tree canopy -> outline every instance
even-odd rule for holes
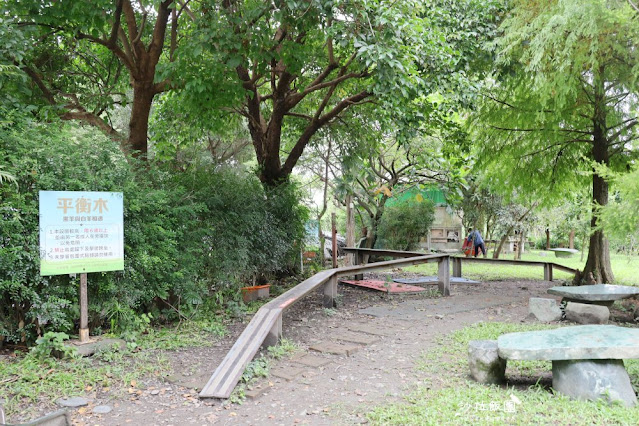
[[[427,95],[438,91],[447,93],[466,84],[465,75],[481,38],[494,27],[494,2],[464,1],[465,8],[447,1],[364,1],[310,0],[305,2],[293,1],[260,2],[246,1],[201,2],[200,18],[189,29],[189,41],[179,48],[179,57],[172,74],[178,87],[183,87],[181,108],[210,109],[220,111],[218,119],[226,120],[223,112],[239,114],[247,121],[259,167],[260,178],[266,185],[274,185],[288,178],[304,150],[318,130],[339,121],[376,120],[393,120],[412,124],[428,116],[433,105],[424,101]],[[374,113],[362,115],[352,111],[360,111],[367,104]]]
[[[592,186],[593,205],[606,205],[608,200],[608,184],[593,166],[593,162],[620,169],[637,156],[632,145],[637,137],[637,71],[639,66],[637,47],[638,27],[631,7],[627,2],[598,0],[585,3],[575,0],[559,1],[514,1],[512,10],[502,25],[503,36],[496,43],[500,69],[477,114],[480,163],[492,179],[510,190],[514,188],[524,191],[532,198],[550,204],[562,198],[589,180]],[[597,214],[593,214],[589,256],[584,272],[592,273],[598,282],[612,282],[607,239],[597,225]]]
[[[127,0],[115,0],[53,2],[37,0],[26,0],[18,2],[1,2],[6,5],[2,23],[11,30],[13,43],[6,49],[0,49],[0,59],[16,65],[30,78],[32,91],[31,102],[41,107],[46,106],[63,119],[78,120],[96,127],[121,142],[123,149],[145,155],[148,149],[148,121],[154,96],[166,90],[169,81],[158,76],[158,66],[161,62],[170,62],[178,41],[177,24],[185,7],[179,7],[170,0],[149,4]],[[109,114],[119,105],[127,104],[130,100],[132,106],[127,132],[113,127]],[[17,49],[13,46],[18,39],[24,42]]]

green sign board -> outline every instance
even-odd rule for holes
[[[40,272],[42,276],[78,273],[124,270],[123,227],[123,193],[111,192],[39,191],[40,247]]]

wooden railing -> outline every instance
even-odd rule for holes
[[[452,277],[462,277],[462,263],[489,263],[505,265],[534,266],[542,266],[544,273],[544,281],[553,281],[553,270],[555,269],[574,274],[578,271],[572,268],[557,264],[553,262],[533,261],[500,259],[473,257],[463,257],[451,256],[452,269]]]
[[[368,272],[435,262],[439,263],[438,286],[440,293],[446,296],[450,295],[450,269],[449,256],[444,254],[426,255],[422,253],[415,253],[383,251],[385,256],[398,257],[402,258],[393,260],[326,270],[318,273],[262,306],[256,313],[199,394],[200,398],[228,398],[240,379],[246,367],[261,347],[275,345],[282,335],[282,315],[285,310],[314,290],[323,287],[323,303],[325,307],[334,307],[337,294],[338,278],[346,276],[355,276]]]
[[[574,273],[574,269],[548,262],[462,257],[455,257],[444,254],[428,254],[413,252],[356,248],[344,248],[345,252],[354,254],[355,265],[321,271],[264,305],[259,309],[199,394],[200,398],[228,398],[237,384],[248,364],[262,346],[271,346],[277,344],[282,335],[282,315],[284,311],[305,296],[318,288],[323,287],[323,303],[325,307],[334,308],[337,294],[338,277],[353,276],[360,280],[363,273],[436,262],[438,263],[438,291],[445,296],[450,296],[450,266],[452,262],[453,276],[461,277],[463,262],[482,262],[531,266],[542,266],[544,270],[544,279],[552,282],[553,268]],[[361,263],[370,256],[383,257],[392,257],[397,259],[366,264]]]

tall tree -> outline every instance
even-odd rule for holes
[[[584,2],[577,0],[515,0],[513,9],[502,25],[503,35],[497,45],[502,72],[498,75],[484,105],[477,113],[475,123],[481,126],[479,135],[481,163],[494,180],[500,182],[510,191],[515,188],[549,204],[564,197],[576,187],[585,184],[589,177],[592,188],[592,212],[590,246],[583,276],[592,273],[597,282],[613,282],[614,278],[610,264],[608,242],[598,223],[596,208],[608,203],[608,184],[592,163],[621,168],[634,156],[630,143],[637,138],[637,98],[638,28],[630,4],[622,1],[598,0]]]
[[[350,194],[366,228],[366,247],[373,248],[378,238],[378,230],[385,212],[386,202],[392,197],[397,197],[405,191],[428,184],[449,188],[457,185],[459,176],[451,165],[441,157],[441,141],[431,136],[414,137],[410,142],[399,143],[392,135],[386,134],[387,140],[381,141],[377,144],[352,150],[346,155],[342,155],[342,169],[338,180],[337,193],[343,196]],[[422,197],[419,193],[416,200],[420,203]]]
[[[44,103],[59,109],[61,118],[79,120],[97,127],[117,139],[124,139],[123,147],[145,156],[148,149],[148,130],[149,116],[154,97],[167,89],[168,81],[158,77],[158,66],[163,55],[169,62],[177,43],[177,22],[185,7],[182,3],[176,5],[173,0],[156,1],[151,4],[141,1],[135,3],[131,0],[61,1],[26,0],[7,4],[6,12],[16,27],[22,30],[32,48],[24,55],[17,56],[5,51],[7,57],[27,74]],[[132,105],[127,138],[123,138],[109,123],[107,112],[114,104],[127,102],[128,90],[132,91]]]
[[[181,79],[187,91],[183,99],[195,109],[210,108],[232,111],[246,118],[258,162],[260,178],[265,185],[276,185],[288,178],[304,150],[318,130],[340,120],[345,120],[350,111],[360,110],[363,104],[375,103],[377,107],[376,120],[393,117],[397,123],[413,121],[428,115],[428,104],[415,109],[416,101],[435,91],[446,92],[460,83],[482,38],[490,29],[496,1],[468,0],[454,3],[446,0],[368,1],[315,0],[258,2],[247,0],[207,0],[201,5],[202,19],[195,22],[189,44],[180,49],[181,66],[176,69],[176,79]],[[350,114],[349,119],[358,119],[357,114]]]

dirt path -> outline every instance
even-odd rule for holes
[[[212,424],[283,425],[302,424],[325,425],[365,423],[364,414],[373,406],[392,402],[407,394],[422,378],[416,367],[422,353],[435,345],[437,337],[476,322],[494,320],[527,323],[529,297],[549,297],[545,290],[553,284],[541,281],[503,281],[453,285],[451,297],[443,298],[417,295],[393,296],[340,285],[341,305],[337,310],[321,309],[321,293],[306,298],[286,312],[283,323],[283,336],[296,343],[300,349],[292,358],[278,361],[272,367],[268,381],[262,383],[263,392],[240,405],[215,399],[201,400],[196,395],[241,332],[242,326],[234,327],[230,336],[214,346],[168,353],[175,373],[165,381],[151,381],[136,384],[141,391],[118,400],[98,396],[86,410],[73,412],[74,423],[81,425],[205,425]],[[326,347],[329,343],[356,346],[352,353],[339,355],[311,350],[313,346]],[[114,408],[109,414],[92,414],[91,406],[107,404]],[[355,344],[351,340],[359,340],[366,343]]]

